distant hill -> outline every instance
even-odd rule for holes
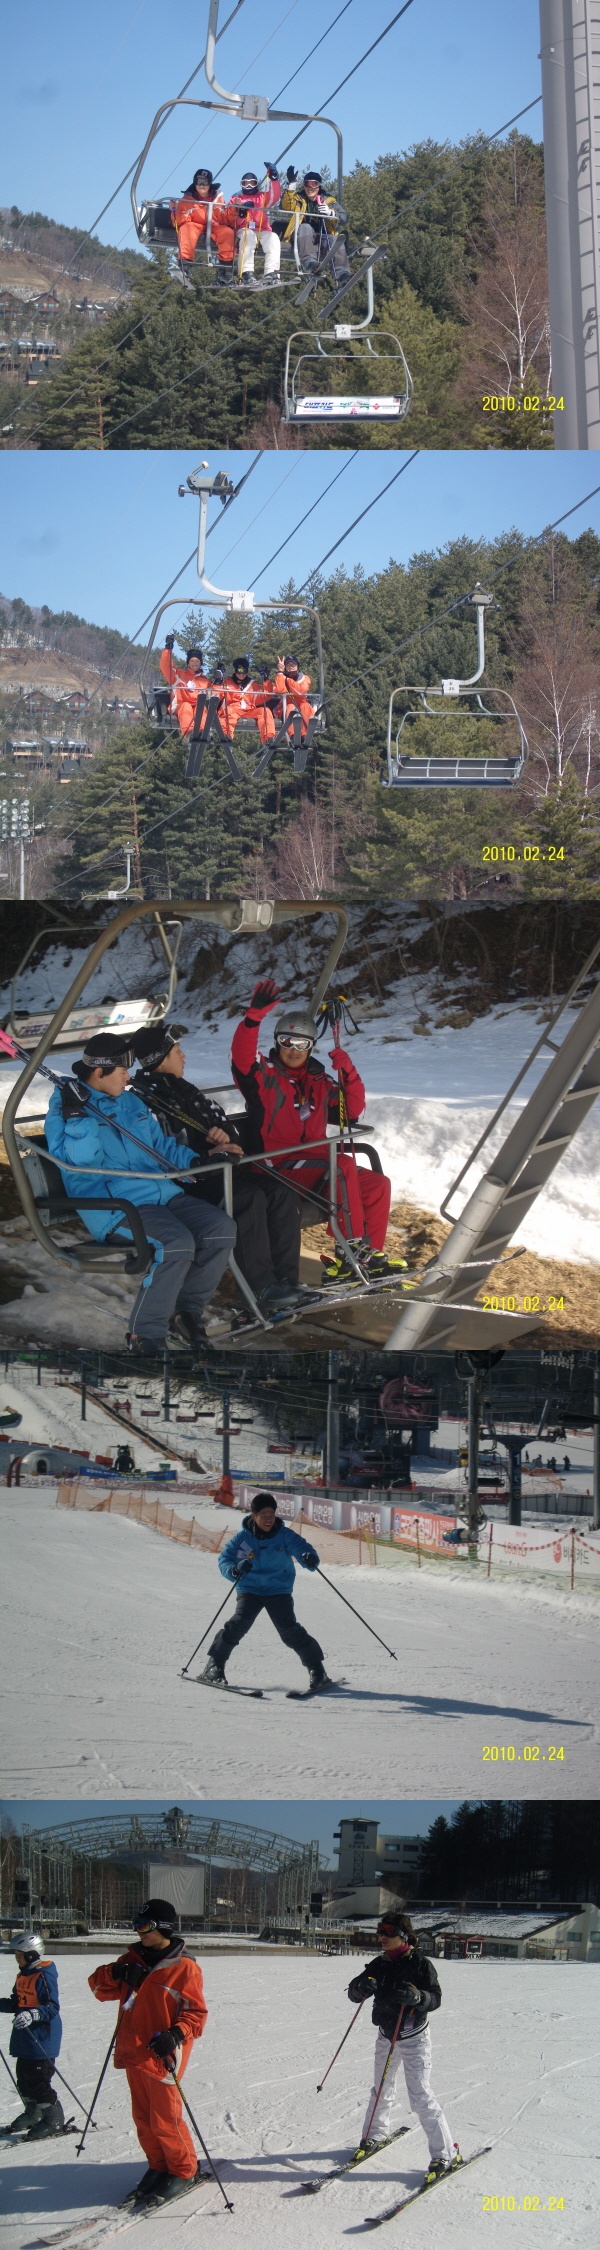
[[[3,246],[31,254],[60,269],[68,264],[74,285],[81,280],[102,281],[117,287],[126,295],[129,285],[146,262],[141,253],[131,249],[123,250],[101,243],[96,235],[81,242],[82,228],[68,228],[39,212],[25,213],[14,207],[0,207],[0,230]]]
[[[138,645],[132,649],[125,635],[113,628],[92,624],[70,612],[54,613],[46,604],[32,608],[19,597],[12,599],[0,593],[0,651],[4,657],[12,648],[37,657],[45,654],[66,659],[72,669],[90,668],[99,674],[118,675],[122,681],[137,681],[143,649]]]

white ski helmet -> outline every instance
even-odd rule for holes
[[[30,1931],[16,1933],[12,1941],[12,1949],[15,1953],[34,1954],[41,1958],[43,1951],[43,1945],[41,1937]]]
[[[277,1020],[274,1032],[275,1046],[289,1039],[305,1040],[312,1050],[317,1037],[315,1024],[308,1011],[301,1007],[297,1009],[290,1009]]]

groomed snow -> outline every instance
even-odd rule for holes
[[[315,2200],[299,2196],[298,2185],[348,2153],[358,2138],[370,2085],[374,2034],[365,2007],[321,2096],[316,2086],[351,2018],[346,1986],[361,1960],[274,1957],[266,1948],[264,1957],[211,1958],[202,1963],[210,2019],[183,2081],[186,2094],[235,2210],[229,2217],[214,2185],[142,2225],[144,2250],[182,2249],[196,2239],[227,2243],[230,2250],[263,2250],[266,2241],[288,2250],[329,2250],[355,2237],[363,2219],[418,2184],[425,2168],[426,2142],[420,2126],[355,2176],[332,2184]],[[598,2098],[598,1969],[583,1964],[440,1963],[443,2007],[432,2019],[433,2085],[464,2155],[491,2140],[492,2150],[475,2166],[426,2197],[380,2238],[392,2248],[400,2228],[410,2229],[410,2250],[481,2250],[486,2243],[556,2245],[556,2250],[590,2250],[597,2237],[597,2168],[594,2125]],[[131,2121],[125,2076],[110,2067],[100,2096],[97,2133],[92,2132],[78,2161],[73,2138],[40,2147],[4,2145],[5,2241],[15,2250],[122,2197],[145,2168]],[[58,1959],[65,2035],[59,2066],[88,2104],[115,2024],[113,2008],[95,2003],[86,1984],[95,1959]],[[517,2211],[484,2211],[485,2197],[514,2197]],[[15,2116],[19,2106],[3,2074],[2,2117]],[[398,2091],[398,2122],[410,2120],[405,2093]],[[523,2199],[540,2196],[541,2212],[523,2211]],[[1,1961],[2,1991],[10,1990],[11,1966]],[[549,2198],[564,2198],[564,2211],[548,2212]]]
[[[327,1575],[398,1655],[393,1661],[322,1580],[297,1572],[297,1612],[322,1642],[329,1674],[345,1683],[342,1694],[287,1707],[285,1688],[306,1685],[306,1675],[263,1616],[230,1661],[229,1680],[266,1690],[261,1714],[255,1703],[183,1682],[179,1674],[227,1593],[214,1556],[182,1548],[126,1519],[57,1509],[52,1490],[2,1494],[5,1630],[5,1795],[92,1799],[179,1793],[194,1799],[247,1794],[249,1773],[256,1797],[347,1796],[349,1778],[356,1795],[475,1796],[594,1797],[600,1790],[600,1716],[594,1595],[469,1577],[468,1566],[417,1570],[412,1564],[375,1570],[327,1565]],[[483,1761],[485,1744],[516,1747],[514,1762]],[[36,1631],[24,1631],[22,1594]],[[564,1746],[564,1761],[549,1760],[549,1746]],[[522,1756],[531,1745],[540,1747],[538,1762]]]

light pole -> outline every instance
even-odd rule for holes
[[[600,449],[600,23],[597,0],[540,0],[540,17],[546,217],[552,354],[552,393],[565,402],[554,414],[554,438],[557,449]]]

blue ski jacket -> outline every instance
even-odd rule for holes
[[[167,1204],[181,1191],[176,1181],[163,1176],[158,1159],[185,1174],[197,1159],[192,1149],[163,1133],[154,1115],[130,1089],[116,1098],[95,1090],[92,1096],[93,1106],[83,1106],[81,1116],[63,1117],[61,1090],[55,1087],[47,1111],[45,1132],[48,1149],[60,1167],[62,1161],[83,1167],[78,1180],[70,1170],[61,1173],[66,1193],[77,1202],[77,1189],[83,1195],[118,1197],[120,1192],[135,1206]],[[100,1210],[82,1213],[89,1231],[102,1241],[114,1231],[123,1232],[125,1223],[112,1208],[105,1216]],[[119,1127],[129,1128],[144,1145],[141,1149]],[[115,1176],[126,1173],[133,1175],[126,1178]]]
[[[53,2059],[59,2055],[62,2038],[62,2027],[59,2009],[58,1983],[56,1965],[50,1960],[45,1960],[19,1971],[11,1996],[0,1999],[0,2012],[16,2015],[27,2009],[35,2015],[31,2026],[20,2029],[12,2028],[8,2052],[14,2057],[35,2061]]]
[[[239,1582],[242,1590],[260,1597],[291,1592],[295,1578],[294,1555],[304,1567],[309,1566],[309,1558],[315,1557],[318,1563],[318,1551],[281,1519],[276,1518],[273,1531],[268,1536],[259,1532],[250,1513],[243,1520],[242,1528],[227,1544],[218,1556],[219,1569],[225,1578],[234,1580],[241,1564],[251,1558],[253,1568],[244,1572]]]

